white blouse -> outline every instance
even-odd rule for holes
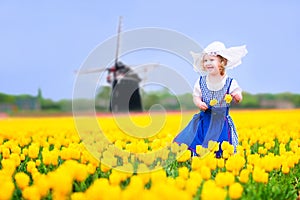
[[[222,89],[226,83],[227,75],[222,79],[222,81],[218,83],[213,83],[209,82],[208,78],[206,78],[206,84],[209,90],[213,91],[217,91]],[[202,97],[202,95],[199,82],[200,80],[200,76],[195,83],[194,85],[193,94],[194,97]],[[234,79],[233,79],[230,86],[229,91],[229,93],[232,93],[234,91],[242,92],[242,90],[239,86],[236,80]]]

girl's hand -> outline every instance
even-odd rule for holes
[[[198,105],[196,105],[200,108],[199,109],[204,111],[208,109],[208,107],[206,103],[202,101],[198,102]]]
[[[204,111],[208,109],[208,107],[206,103],[202,101],[200,97],[196,96],[194,96],[193,100],[195,105],[199,108],[199,109]]]
[[[231,95],[236,103],[238,103],[242,101],[242,96],[241,92],[233,92]]]

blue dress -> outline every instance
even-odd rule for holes
[[[173,141],[180,144],[183,143],[187,144],[193,155],[197,155],[196,150],[196,145],[201,145],[206,148],[208,147],[208,143],[210,140],[219,142],[220,147],[218,152],[216,152],[216,157],[221,157],[222,154],[221,145],[223,141],[227,141],[234,146],[235,151],[238,144],[238,137],[237,132],[232,119],[229,115],[229,108],[230,104],[226,103],[225,98],[224,100],[226,94],[229,94],[229,90],[232,80],[232,78],[227,77],[226,81],[222,89],[217,91],[213,91],[209,90],[207,86],[206,81],[207,76],[201,76],[199,81],[200,87],[202,94],[202,101],[208,105],[208,108],[206,111],[201,111],[193,116],[192,120],[189,123],[177,136]],[[213,106],[209,105],[212,99],[217,99],[217,104]]]

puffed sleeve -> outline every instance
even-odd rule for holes
[[[201,98],[202,97],[202,93],[200,87],[199,80],[200,82],[200,76],[195,83],[194,86],[193,93],[193,97],[200,97]]]
[[[200,83],[199,85],[200,78],[198,78],[194,85],[193,94],[193,101],[195,105],[199,107],[199,106],[202,101],[201,102],[202,94],[200,87]]]
[[[235,79],[233,79],[230,86],[229,91],[230,94],[234,92],[238,92],[241,93],[242,91],[242,90]]]

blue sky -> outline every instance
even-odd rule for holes
[[[210,1],[189,0],[185,1],[168,0],[96,1],[69,0],[25,1],[0,1],[0,92],[11,94],[29,94],[36,95],[38,88],[42,88],[43,96],[55,100],[72,98],[75,77],[74,70],[79,69],[92,51],[99,45],[116,34],[119,15],[123,17],[123,31],[146,27],[155,27],[174,30],[187,36],[198,42],[203,47],[216,40],[224,42],[227,47],[247,44],[248,55],[243,59],[243,63],[236,69],[229,71],[230,75],[236,78],[243,90],[254,94],[259,93],[272,93],[287,92],[300,93],[300,82],[299,75],[300,64],[299,59],[300,45],[300,1],[295,0],[285,1],[272,0],[235,1],[231,0],[225,1],[218,0]],[[198,76],[189,65],[181,72],[183,64],[167,55],[161,61],[144,51],[144,54],[134,53],[123,60],[129,64],[140,64],[145,61],[157,61],[161,63],[171,65],[186,77],[193,84]],[[122,45],[126,45],[126,41],[122,41]]]

